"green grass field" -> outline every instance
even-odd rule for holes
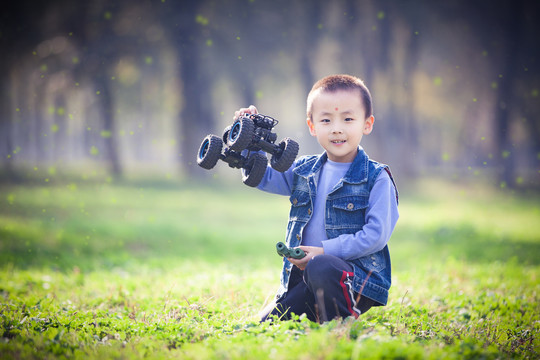
[[[295,359],[495,359],[506,358],[533,359],[540,358],[540,196],[495,192],[479,185],[455,185],[429,180],[400,190],[400,220],[390,243],[393,266],[393,285],[387,307],[373,309],[358,320],[345,319],[320,325],[299,317],[298,321],[259,325],[257,314],[277,290],[282,260],[275,253],[275,242],[283,240],[288,212],[288,198],[265,194],[246,187],[227,187],[215,182],[196,184],[169,184],[159,187],[131,184],[76,182],[16,185],[0,185],[0,359],[86,358]]]

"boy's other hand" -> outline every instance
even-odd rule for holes
[[[317,255],[321,255],[324,254],[324,248],[320,247],[304,246],[299,246],[299,248],[303,250],[306,254],[305,258],[300,259],[288,258],[288,259],[293,265],[297,266],[300,270],[304,270],[310,260]]]
[[[258,114],[258,110],[257,109],[254,105],[251,105],[247,108],[242,108],[236,111],[234,116],[233,119],[235,121],[241,116],[245,114]]]

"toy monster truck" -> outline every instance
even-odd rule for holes
[[[280,172],[284,172],[292,165],[299,151],[299,146],[297,142],[289,138],[283,139],[278,145],[274,144],[278,136],[271,130],[277,125],[278,121],[271,117],[260,114],[243,115],[224,130],[222,139],[215,135],[209,135],[204,138],[199,149],[197,161],[198,165],[208,170],[213,168],[220,159],[233,168],[243,168],[243,183],[254,188],[259,184],[265,173],[268,161],[265,155],[260,152],[261,150],[272,155],[270,161],[271,167]],[[246,155],[242,150],[248,150]]]
[[[305,253],[302,249],[298,248],[290,248],[282,242],[278,242],[276,245],[277,254],[283,257],[287,257],[297,259],[301,259],[305,257]]]

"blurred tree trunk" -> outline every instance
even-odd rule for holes
[[[256,104],[256,98],[255,93],[256,93],[254,81],[253,77],[249,77],[243,81],[239,81],[242,90],[243,104],[242,106],[247,106]]]
[[[109,164],[112,175],[116,177],[121,177],[123,173],[118,151],[115,110],[112,91],[110,82],[107,76],[107,71],[102,64],[99,67],[99,75],[95,78],[96,89],[100,92],[99,96],[100,102],[99,100],[100,111],[103,118],[103,125],[102,136],[106,150],[105,157]]]
[[[351,46],[358,47],[362,66],[356,75],[360,76],[372,93],[373,99],[373,110],[375,118],[375,129],[370,136],[373,146],[372,152],[377,154],[379,160],[392,164],[394,169],[398,169],[401,164],[397,148],[400,138],[399,122],[395,120],[399,112],[392,100],[394,96],[376,96],[377,86],[381,83],[375,83],[376,75],[381,73],[380,79],[384,79],[386,75],[392,71],[389,49],[392,39],[393,20],[395,16],[390,12],[391,8],[390,4],[387,0],[379,1],[372,0],[360,2],[349,0],[346,5],[347,13],[351,15],[348,26],[353,32],[356,27],[359,35],[351,38]],[[388,93],[395,92],[395,86],[384,89]],[[348,29],[344,29],[345,33],[341,36],[347,36]],[[386,102],[381,99],[386,98]]]
[[[255,59],[255,50],[251,52],[245,52],[246,46],[241,46],[237,41],[232,43],[229,49],[233,49],[232,64],[223,70],[228,71],[232,70],[234,73],[234,80],[236,84],[236,88],[240,94],[243,102],[237,107],[246,107],[252,105],[256,105],[256,90],[255,85],[257,62]],[[248,12],[244,12],[238,23],[240,37],[244,42],[251,43],[256,43],[256,34],[252,29],[257,19]]]
[[[204,75],[205,71],[201,68],[200,63],[199,50],[195,40],[187,39],[179,47],[181,85],[184,105],[181,114],[181,118],[178,125],[178,130],[180,142],[180,151],[183,165],[187,171],[189,175],[195,175],[197,151],[203,138],[211,127],[214,122],[211,113],[211,98],[209,88],[209,82]]]
[[[30,49],[35,46],[39,39],[39,33],[38,26],[40,18],[46,5],[46,2],[34,2],[26,0],[4,3],[0,15],[0,50],[3,52],[0,58],[0,140],[3,145],[0,149],[1,163],[8,174],[13,175],[13,144],[12,119],[13,111],[12,107],[11,82],[12,71],[21,58],[31,53]]]
[[[316,81],[312,66],[312,60],[315,56],[319,42],[321,30],[320,31],[319,26],[322,22],[322,0],[311,1],[310,5],[300,11],[306,14],[301,17],[308,21],[304,21],[303,38],[295,45],[300,52],[300,72],[301,82],[305,91],[306,97],[313,86],[315,81]]]
[[[420,25],[426,14],[424,14],[409,3],[402,3],[404,20],[404,31],[408,33],[406,37],[407,41],[405,48],[405,56],[403,76],[403,85],[405,104],[402,112],[403,122],[406,124],[405,137],[401,154],[408,154],[404,158],[406,174],[411,177],[416,177],[419,171],[419,128],[416,109],[416,96],[414,86],[414,80],[420,56]]]
[[[96,103],[98,116],[101,121],[98,131],[104,148],[103,152],[99,149],[102,157],[108,163],[111,176],[118,178],[123,176],[123,167],[119,153],[116,112],[114,95],[112,91],[110,71],[116,64],[121,55],[125,55],[126,50],[124,46],[129,40],[120,38],[115,32],[114,27],[119,19],[119,15],[126,5],[125,0],[87,2],[79,4],[65,0],[56,0],[56,12],[64,14],[58,28],[70,34],[70,38],[81,50],[81,60],[72,70],[74,78],[80,82],[84,79],[93,86],[93,95],[99,99]],[[91,133],[85,132],[84,137],[87,141]],[[89,146],[94,144],[90,141]]]
[[[391,46],[399,46],[396,34],[401,30],[400,26],[402,14],[398,11],[392,11],[392,6],[387,0],[374,3],[379,6],[373,8],[377,22],[374,36],[373,49],[366,49],[366,53],[374,55],[373,63],[369,64],[373,70],[367,72],[373,87],[376,73],[381,74],[386,81],[387,101],[385,108],[376,112],[382,121],[374,123],[383,130],[377,132],[378,142],[384,145],[380,149],[385,162],[391,163],[397,172],[407,173],[407,158],[408,151],[403,152],[402,147],[404,143],[403,134],[407,131],[402,116],[403,110],[396,101],[404,94],[399,80],[404,81],[401,64],[392,61]]]
[[[212,100],[210,94],[210,78],[206,76],[208,70],[203,67],[204,62],[201,56],[201,46],[207,42],[202,33],[209,31],[206,26],[208,20],[198,13],[201,3],[192,1],[184,2],[167,2],[160,5],[160,16],[170,29],[170,39],[175,48],[179,62],[179,69],[182,107],[180,113],[180,118],[177,122],[177,132],[181,166],[188,176],[200,174],[196,165],[196,158],[198,149],[202,140],[214,123],[212,115]]]
[[[515,159],[511,135],[511,126],[512,120],[516,113],[519,100],[516,95],[515,88],[518,71],[520,65],[519,60],[519,56],[521,48],[522,32],[522,22],[523,0],[516,0],[509,7],[509,13],[505,14],[501,37],[501,41],[503,47],[501,52],[503,59],[500,70],[500,78],[497,87],[497,92],[495,104],[495,134],[496,158],[499,170],[499,183],[511,187],[515,186]]]
[[[34,108],[32,112],[33,131],[33,138],[35,139],[34,152],[34,160],[36,164],[46,159],[46,148],[44,132],[45,119],[44,115],[45,111],[46,83],[41,79],[40,79],[35,89],[35,104]]]
[[[8,178],[13,177],[13,150],[11,122],[12,113],[10,103],[10,95],[9,97],[10,87],[9,74],[6,74],[9,68],[0,59],[0,137],[0,143],[1,145],[0,152],[2,167]]]
[[[362,36],[358,39],[362,56],[362,60],[364,67],[362,77],[369,89],[374,86],[375,72],[387,72],[390,63],[389,50],[392,26],[389,17],[390,6],[386,0],[380,1],[372,1],[361,2],[360,9],[353,5],[349,5],[350,9],[355,9],[355,15],[359,17]]]
[[[65,93],[64,91],[56,94],[55,96],[54,117],[55,121],[54,120],[55,129],[52,134],[54,139],[54,159],[60,162],[65,161],[70,156],[67,152],[71,149],[67,148],[68,143],[67,138],[67,128],[68,126],[66,118],[66,109],[67,103]]]
[[[540,59],[540,48],[537,44],[540,31],[540,23],[537,16],[540,12],[540,2],[529,1],[525,3],[522,16],[520,43],[522,53],[519,60],[521,67],[515,71],[520,72],[518,77],[519,85],[520,99],[519,108],[522,114],[522,120],[524,123],[524,129],[529,133],[528,140],[530,144],[528,156],[526,163],[530,168],[536,177],[540,174],[540,105],[538,89],[538,85],[540,81],[540,73],[534,70]]]

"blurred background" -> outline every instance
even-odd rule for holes
[[[194,160],[202,138],[209,133],[221,135],[237,108],[255,104],[260,112],[278,119],[277,138],[292,137],[300,143],[300,155],[322,152],[305,127],[305,99],[313,83],[324,75],[347,72],[363,79],[372,92],[376,120],[374,132],[362,141],[370,157],[390,165],[397,178],[405,182],[427,174],[457,180],[477,177],[499,188],[540,188],[540,47],[538,42],[540,2],[534,0],[494,1],[347,0],[325,1],[202,0],[198,1],[148,0],[35,1],[17,0],[4,5],[0,17],[0,166],[2,178],[19,182],[38,173],[44,179],[71,173],[87,178],[100,175],[112,179],[145,176],[166,179],[234,178],[237,183],[239,174],[222,163],[211,172],[200,169]]]

